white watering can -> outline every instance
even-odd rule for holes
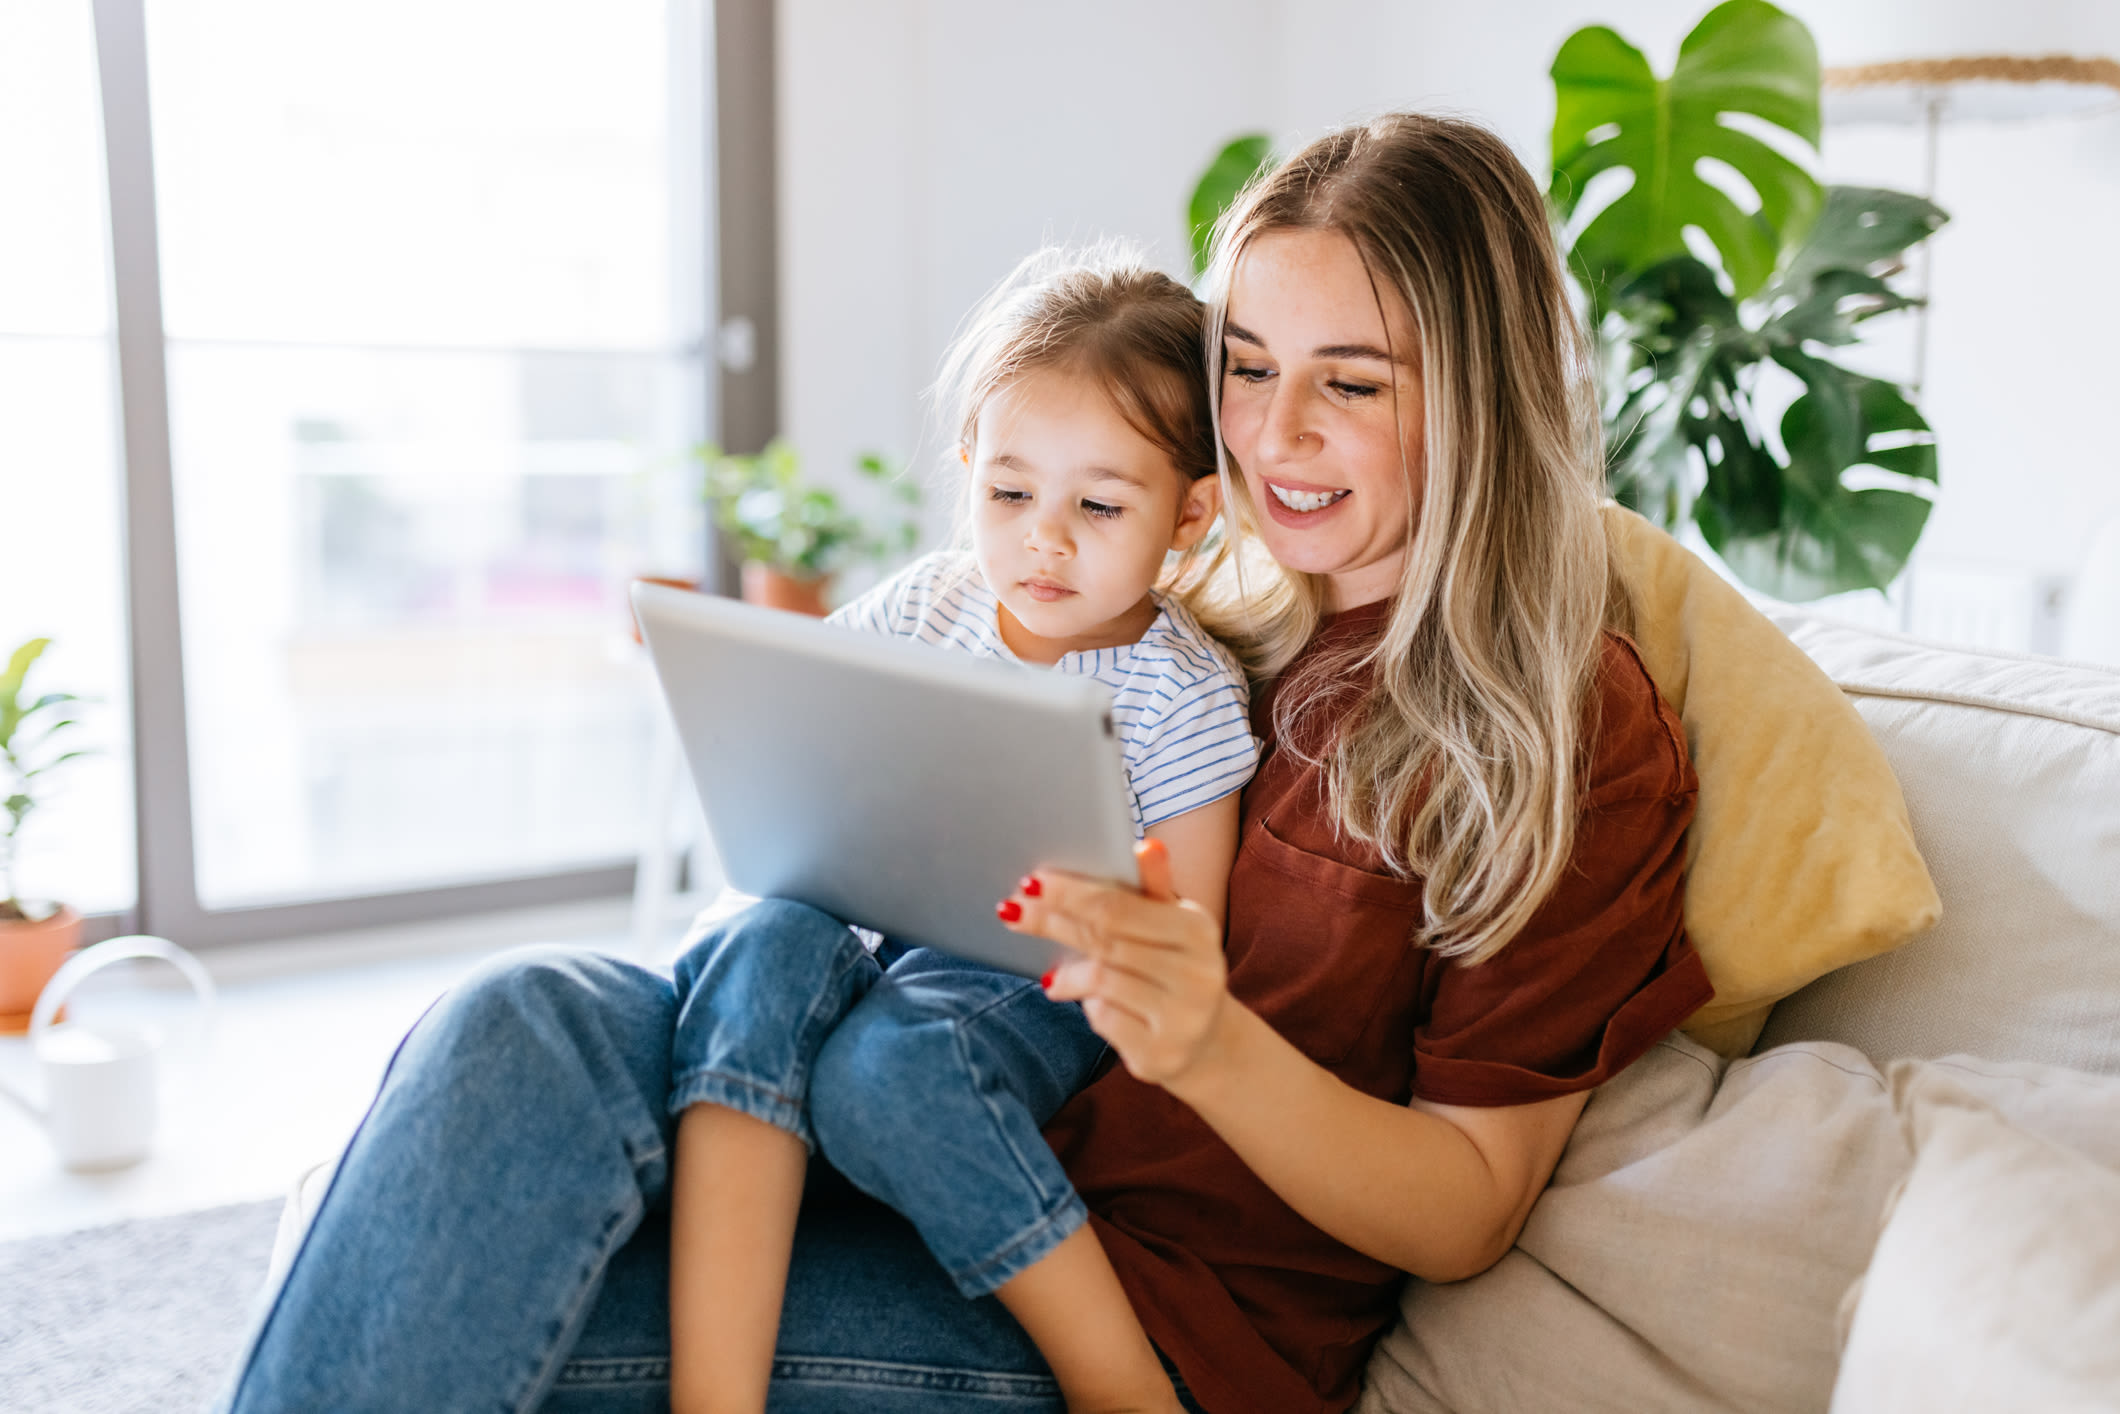
[[[86,1025],[75,1021],[54,1024],[54,1017],[81,982],[106,967],[125,960],[152,958],[169,962],[186,975],[209,1018],[216,993],[211,979],[194,955],[162,938],[138,935],[109,939],[79,951],[62,965],[38,996],[28,1035],[41,1075],[46,1102],[43,1108],[1,1083],[0,1092],[45,1127],[65,1167],[76,1170],[116,1169],[144,1159],[154,1144],[158,1108],[157,1061],[163,1038],[155,1027]]]

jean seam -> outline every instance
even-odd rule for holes
[[[625,1204],[606,1226],[599,1245],[600,1250],[588,1269],[595,1279],[582,1281],[561,1320],[557,1331],[579,1330],[579,1320],[591,1295],[601,1290],[601,1277],[625,1239],[622,1235],[616,1243],[611,1240],[614,1233],[631,1234],[645,1210],[637,1199]],[[572,1353],[573,1343],[563,1344],[555,1337],[545,1358],[536,1371],[528,1387],[512,1406],[520,1414],[525,1414],[544,1403]]]
[[[774,1359],[772,1380],[836,1385],[881,1386],[997,1396],[1050,1396],[1057,1391],[1057,1382],[1049,1374],[1000,1370],[982,1370],[843,1356],[779,1355]]]
[[[952,1269],[948,1273],[962,1295],[970,1299],[987,1295],[1033,1263],[1019,1261],[1022,1252],[1042,1242],[1058,1229],[1058,1234],[1033,1261],[1040,1259],[1087,1220],[1087,1208],[1080,1196],[1070,1189],[1055,1206],[1044,1213],[1030,1226],[1020,1231],[1001,1249],[964,1266]],[[1007,1273],[997,1279],[993,1275],[998,1269]]]
[[[1002,1004],[998,1001],[952,1021],[952,1035],[961,1063],[974,1083],[974,1088],[994,1130],[1024,1178],[1043,1202],[1053,1202],[1055,1197],[1041,1180],[1035,1164],[1015,1143],[995,1105],[981,1083],[982,1075],[972,1056],[967,1036],[970,1023]],[[1020,989],[1003,1000],[1011,1000],[1023,994]],[[1070,1185],[1065,1192],[1073,1192]]]
[[[778,1128],[800,1139],[808,1152],[816,1152],[816,1143],[802,1103],[762,1083],[731,1072],[705,1067],[690,1072],[673,1086],[669,1109],[674,1116],[699,1103],[716,1104]],[[745,1103],[747,1096],[760,1096],[764,1103]]]

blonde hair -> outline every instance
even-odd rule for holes
[[[1404,563],[1381,638],[1280,686],[1274,728],[1284,746],[1323,766],[1330,812],[1340,832],[1371,846],[1392,871],[1424,878],[1423,945],[1473,963],[1494,955],[1525,925],[1569,865],[1580,804],[1607,594],[1607,563],[1598,512],[1603,458],[1587,345],[1567,294],[1541,193],[1502,141],[1470,122],[1396,113],[1322,137],[1246,190],[1218,224],[1207,282],[1214,407],[1219,429],[1221,345],[1230,282],[1248,244],[1265,232],[1334,230],[1352,242],[1378,295],[1411,316],[1424,395],[1423,465],[1406,467],[1408,503],[1417,506]],[[1264,678],[1282,672],[1318,629],[1326,582],[1227,549],[1188,580],[1188,602]],[[1260,512],[1222,465],[1227,512],[1254,539]],[[1308,711],[1339,724],[1326,741],[1294,730]]]
[[[1189,483],[1219,472],[1218,443],[1203,348],[1207,309],[1186,286],[1150,266],[1129,246],[1107,242],[1086,248],[1045,247],[1023,260],[967,317],[946,355],[934,392],[947,438],[968,451],[975,443],[979,418],[989,400],[1033,372],[1057,371],[1086,377],[1103,392],[1131,427],[1162,452]],[[1181,575],[1190,553],[1164,576]]]

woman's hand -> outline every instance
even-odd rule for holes
[[[1215,1052],[1233,1003],[1228,996],[1220,925],[1204,907],[1176,896],[1168,851],[1160,841],[1146,839],[1135,847],[1142,886],[1139,890],[1056,871],[1034,872],[998,910],[1012,931],[1046,937],[1084,955],[1059,966],[1043,980],[1048,995],[1057,1000],[1081,1000],[1092,1028],[1111,1043],[1131,1075],[1167,1087],[1197,1071]]]

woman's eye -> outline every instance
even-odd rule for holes
[[[1270,370],[1262,366],[1241,364],[1232,362],[1227,365],[1228,375],[1245,383],[1259,383],[1270,375]]]
[[[1110,519],[1118,518],[1122,513],[1121,507],[1089,500],[1085,500],[1081,503],[1084,510],[1092,517]]]
[[[1029,502],[1029,494],[1021,491],[994,486],[990,491],[990,499],[995,502],[1010,505],[1018,505]]]
[[[1328,383],[1329,387],[1351,401],[1366,399],[1374,396],[1382,390],[1377,385],[1369,385],[1333,380]]]

